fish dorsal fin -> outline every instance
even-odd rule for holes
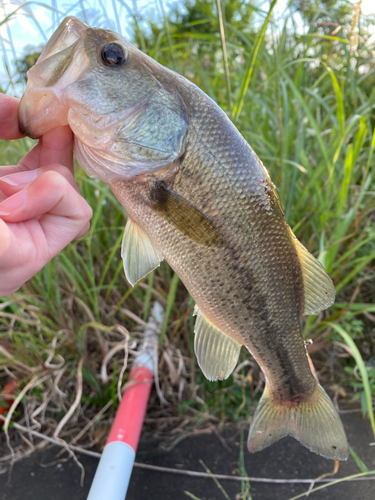
[[[194,344],[194,348],[200,368],[208,380],[213,381],[227,379],[236,366],[240,352],[241,344],[232,339],[221,331],[208,319],[207,319],[196,306],[194,313],[197,317],[194,330],[195,334]]]
[[[302,271],[304,286],[304,315],[317,314],[326,309],[335,301],[335,289],[332,281],[322,265],[315,259],[295,236],[291,230],[293,236]]]
[[[132,286],[160,265],[163,260],[163,256],[155,249],[147,235],[142,228],[129,217],[125,229],[122,242],[121,255],[123,262],[125,274],[127,279]]]
[[[163,182],[157,182],[154,186],[151,196],[152,200],[151,208],[157,212],[162,217],[175,227],[182,233],[197,243],[207,246],[219,246],[222,242],[222,235],[220,231],[209,217],[187,200],[171,189],[166,186]]]

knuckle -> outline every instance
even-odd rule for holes
[[[86,223],[81,229],[78,233],[75,238],[77,240],[84,236],[89,230],[90,228],[90,224],[91,223],[87,222]]]
[[[87,223],[91,219],[93,215],[93,211],[89,204],[82,198],[82,199],[84,202],[82,209],[83,220]]]
[[[68,168],[62,165],[56,164],[47,168],[43,167],[43,171],[39,177],[40,181],[44,183],[46,188],[59,188],[68,189],[73,186],[74,178]]]
[[[52,171],[49,167],[47,171],[46,169],[39,177],[40,181],[48,182],[48,185],[54,185],[64,183],[63,177],[60,172],[54,169]]]
[[[68,167],[65,166],[61,164],[55,163],[53,163],[44,168],[48,171],[55,172],[67,179],[73,177],[71,172]]]
[[[71,197],[72,205],[72,210],[71,214],[72,218],[76,220],[80,225],[81,227],[88,223],[92,217],[93,213],[92,209],[85,199],[77,192],[75,190]]]

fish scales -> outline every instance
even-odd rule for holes
[[[164,258],[181,278],[197,304],[194,345],[199,366],[210,380],[226,379],[235,368],[242,345],[249,349],[265,375],[265,389],[251,423],[248,444],[249,451],[259,450],[290,434],[311,450],[331,459],[347,460],[348,446],[340,419],[331,401],[311,372],[301,331],[302,314],[318,314],[334,302],[334,287],[324,269],[295,237],[287,224],[275,189],[263,164],[221,109],[190,81],[158,64],[112,31],[88,27],[77,18],[65,18],[50,40],[37,63],[28,73],[29,81],[20,105],[20,127],[31,137],[39,137],[54,126],[69,124],[75,135],[75,151],[81,165],[91,177],[97,177],[107,182],[128,214],[122,248],[126,277],[132,285],[156,268]]]
[[[224,235],[223,244],[217,248],[206,248],[192,241],[155,213],[145,200],[150,199],[146,187],[142,185],[143,195],[139,196],[139,179],[118,182],[110,187],[132,218],[145,228],[148,234],[155,234],[152,240],[185,284],[202,311],[223,331],[249,348],[262,367],[273,386],[276,395],[285,400],[313,390],[315,383],[308,365],[300,324],[303,297],[302,274],[293,243],[289,235],[268,175],[249,146],[222,112],[212,105],[208,98],[196,89],[188,89],[192,117],[184,157],[176,174],[168,183],[171,188],[209,216]],[[151,192],[154,178],[146,179],[146,185]],[[210,186],[202,191],[197,192],[197,186]],[[266,252],[271,257],[266,263],[263,257]],[[291,254],[295,261],[291,266]]]

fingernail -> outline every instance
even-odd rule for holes
[[[17,186],[18,185],[17,183],[12,181],[13,180],[8,179],[5,177],[1,178],[0,177],[0,181],[1,181],[5,183],[13,186]]]
[[[0,204],[0,216],[10,215],[13,212],[17,209],[21,207],[26,201],[28,196],[27,190],[23,190],[19,192],[8,198]]]
[[[0,178],[0,182],[1,181],[12,186],[26,185],[31,183],[36,178],[38,174],[36,170],[29,170],[27,171],[14,173]]]

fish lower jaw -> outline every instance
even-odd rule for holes
[[[31,138],[36,139],[40,137],[49,131],[56,127],[68,125],[68,110],[61,100],[61,97],[52,89],[34,90],[30,88],[21,99],[19,107],[19,119],[20,131]]]

